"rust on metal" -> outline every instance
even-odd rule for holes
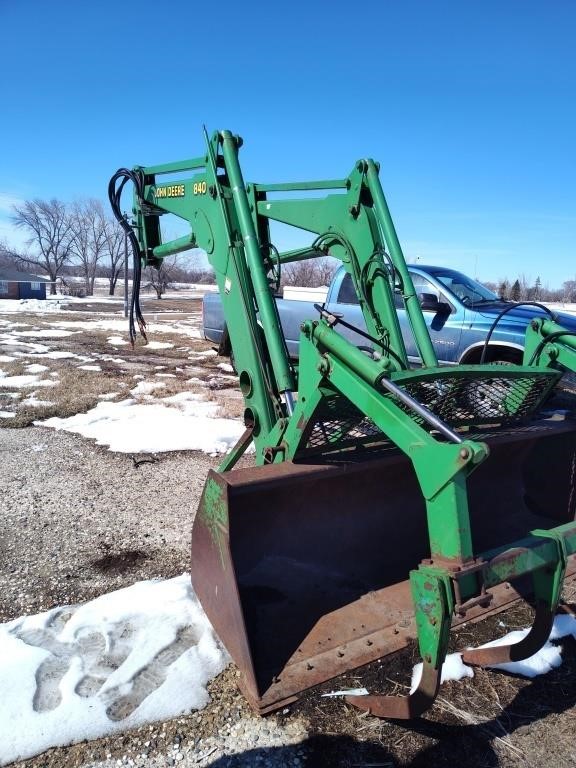
[[[425,661],[423,665],[421,680],[416,690],[408,696],[371,695],[365,696],[346,697],[346,701],[358,708],[380,718],[408,720],[418,717],[428,709],[435,700],[440,684],[441,671]]]
[[[488,666],[524,660],[535,654],[549,638],[554,620],[554,613],[541,603],[537,604],[534,622],[528,634],[518,643],[465,650],[462,655],[463,662],[472,665]]]

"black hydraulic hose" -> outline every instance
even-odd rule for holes
[[[400,357],[388,346],[381,341],[373,337],[369,334],[361,329],[343,320],[344,319],[326,311],[324,305],[314,304],[314,308],[322,315],[328,314],[334,319],[333,324],[339,324],[363,337],[382,349],[387,354],[393,357],[404,371],[406,367]]]
[[[146,323],[142,314],[140,304],[141,268],[142,254],[134,231],[123,215],[121,209],[121,195],[125,185],[128,181],[132,181],[136,189],[136,193],[139,200],[143,200],[144,188],[144,180],[142,174],[125,168],[117,170],[110,180],[108,188],[109,201],[114,215],[130,242],[133,255],[133,276],[129,315],[129,333],[130,341],[133,347],[136,337],[135,318],[141,334],[147,340],[145,329]]]
[[[484,364],[488,346],[491,337],[500,319],[511,310],[521,306],[534,306],[545,311],[552,320],[556,320],[556,314],[544,305],[537,302],[527,301],[523,302],[512,303],[499,313],[493,322],[490,328],[485,341],[479,363],[480,364]]]

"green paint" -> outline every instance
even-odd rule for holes
[[[228,510],[222,487],[218,483],[213,477],[209,477],[206,482],[203,494],[200,512],[203,522],[208,529],[214,544],[218,547],[221,563],[224,570],[226,567],[225,553],[228,545]]]

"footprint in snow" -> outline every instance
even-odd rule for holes
[[[136,671],[129,681],[101,692],[102,688],[109,678],[129,657],[133,649],[133,630],[128,621],[117,625],[106,636],[97,631],[90,632],[71,642],[62,642],[58,636],[74,612],[68,609],[64,609],[54,615],[44,629],[14,630],[15,636],[26,644],[46,650],[50,653],[39,666],[35,674],[36,688],[33,700],[33,710],[40,713],[55,710],[63,700],[59,685],[76,657],[81,659],[83,674],[75,688],[76,694],[84,698],[100,697],[105,702],[107,715],[111,721],[121,721],[134,712],[154,690],[160,687],[166,678],[171,665],[185,652],[199,641],[194,629],[190,627],[181,628],[174,641],[162,649],[146,664]]]

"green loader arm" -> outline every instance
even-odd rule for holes
[[[488,446],[469,431],[475,424],[515,424],[530,417],[546,399],[565,367],[576,371],[576,342],[549,321],[536,322],[528,333],[524,366],[462,366],[452,369],[440,369],[380,183],[378,166],[372,159],[359,160],[346,178],[286,184],[245,183],[237,156],[242,141],[227,130],[207,138],[205,155],[184,161],[132,169],[138,184],[133,207],[138,252],[142,265],[157,265],[164,257],[193,247],[202,248],[215,272],[245,403],[246,434],[220,467],[220,473],[230,469],[252,440],[258,465],[300,461],[314,452],[317,432],[323,430],[330,451],[349,450],[353,440],[363,449],[375,432],[357,438],[366,424],[411,460],[425,503],[431,557],[409,573],[424,672],[421,685],[411,697],[369,696],[351,702],[380,716],[405,718],[418,715],[429,706],[437,693],[452,615],[490,606],[489,588],[513,578],[531,576],[537,607],[536,622],[525,642],[489,652],[469,651],[465,656],[470,663],[486,664],[526,657],[546,641],[558,602],[568,559],[576,550],[576,523],[567,523],[548,530],[533,530],[523,539],[477,555],[474,550],[468,503],[468,478],[489,456]],[[328,252],[341,261],[352,279],[376,353],[369,357],[338,333],[338,319],[325,312],[303,323],[298,369],[289,360],[272,288],[279,265]],[[310,246],[280,253],[270,238],[271,220],[311,233]],[[394,290],[400,290],[423,368],[411,372],[394,303]],[[176,240],[162,242],[160,219],[167,212],[189,222],[190,233]],[[207,498],[221,513],[225,506],[213,488]],[[352,412],[352,429],[342,426],[341,409]],[[221,514],[214,534],[219,537],[226,526]],[[336,425],[326,437],[324,422]],[[165,180],[178,173],[178,181]]]

